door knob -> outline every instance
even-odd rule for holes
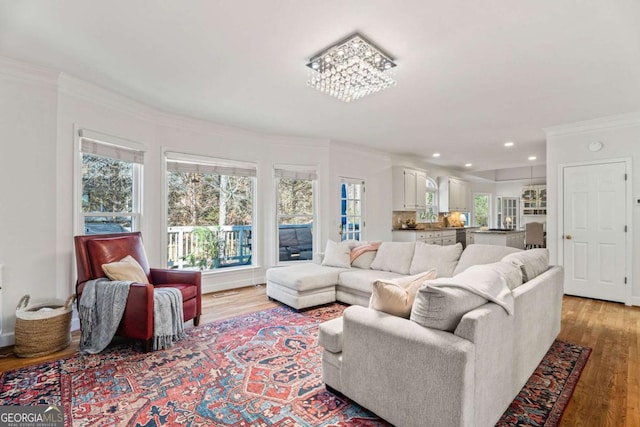
[[[567,235],[564,237],[568,240],[571,240],[572,238],[572,236],[571,235]]]

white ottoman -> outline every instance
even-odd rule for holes
[[[283,267],[275,267],[268,269],[266,274],[267,284],[267,295],[272,298],[292,307],[298,310],[314,306],[330,303],[336,301],[335,287],[338,282],[338,274],[349,269],[323,266],[313,263],[304,263]]]

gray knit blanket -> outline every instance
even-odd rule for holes
[[[127,300],[131,282],[127,281],[112,281],[103,278],[86,282],[79,304],[79,316],[81,323],[81,330],[80,347],[81,351],[92,354],[98,353],[107,347],[113,338],[123,315]],[[153,350],[169,348],[174,342],[184,337],[182,297],[179,290],[174,288],[156,288],[154,292],[154,327]]]

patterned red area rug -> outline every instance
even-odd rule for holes
[[[340,315],[346,306],[334,304],[301,313],[282,307],[204,325],[187,331],[188,337],[169,350],[143,354],[132,344],[113,345],[100,355],[80,355],[4,373],[0,378],[0,405],[25,405],[46,404],[63,406],[66,425],[83,426],[298,426],[384,426],[389,425],[350,400],[328,392],[321,381],[321,348],[317,346],[318,324]],[[579,377],[590,350],[569,344],[556,342],[528,383],[503,417],[500,425],[556,425]]]

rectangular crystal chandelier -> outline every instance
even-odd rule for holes
[[[391,76],[391,71],[396,65],[391,57],[361,35],[356,33],[324,50],[310,59],[307,65],[310,69],[307,84],[312,87],[345,102],[353,101],[387,88],[396,85],[396,80]]]

